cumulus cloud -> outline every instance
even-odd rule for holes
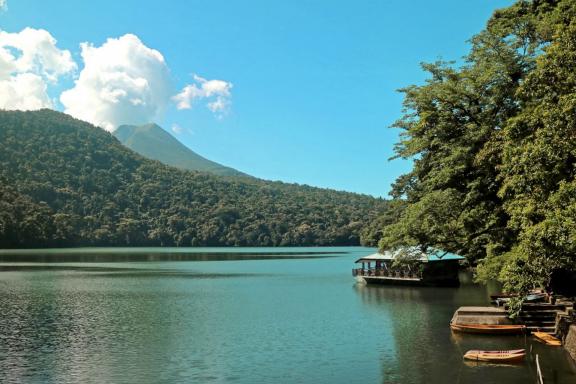
[[[18,33],[10,33],[0,30],[0,108],[30,110],[53,107],[53,103],[47,93],[48,86],[56,83],[59,77],[72,72],[77,68],[68,50],[61,50],[56,47],[57,42],[47,30],[26,28]]]
[[[157,120],[171,103],[176,103],[177,109],[190,109],[197,100],[203,99],[210,110],[218,116],[223,116],[229,108],[232,84],[222,80],[210,80],[194,75],[194,84],[186,85],[182,91],[174,96],[170,71],[161,53],[144,45],[138,37],[132,34],[127,34],[118,38],[110,38],[99,47],[86,42],[79,45],[84,66],[75,81],[74,86],[60,94],[60,100],[66,113],[112,131],[122,124],[142,124]],[[77,72],[77,66],[68,50],[62,50],[55,46],[57,42],[49,32],[41,29],[25,28],[19,33],[10,33],[0,30],[0,108],[30,110],[56,107],[48,94],[49,87],[57,85],[62,76]],[[6,6],[6,1],[0,0],[0,8]]]
[[[232,83],[221,80],[208,80],[197,75],[194,75],[195,83],[187,85],[183,88],[181,92],[176,95],[172,98],[179,110],[192,108],[193,103],[195,100],[206,99],[210,100],[207,105],[210,110],[217,115],[221,116],[227,112],[229,108],[231,95]]]
[[[47,94],[47,87],[45,81],[40,76],[30,73],[24,73],[9,77],[9,79],[0,81],[0,104],[1,108],[11,110],[33,110],[52,107],[52,103]]]
[[[119,38],[109,38],[100,48],[88,43],[81,43],[81,53],[84,63],[84,67],[75,83],[74,87],[62,93],[60,99],[65,108],[65,112],[80,119],[87,121],[111,131],[121,124],[139,124],[154,121],[163,111],[169,102],[170,94],[170,76],[168,68],[161,53],[144,45],[138,37],[132,34],[127,34]]]

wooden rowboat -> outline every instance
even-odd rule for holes
[[[482,361],[504,363],[514,363],[519,362],[523,360],[525,356],[525,350],[521,349],[522,350],[496,351],[485,351],[473,350],[469,351],[464,354],[464,358],[468,360]]]
[[[533,334],[536,339],[548,345],[555,346],[561,346],[561,341],[557,338],[547,333],[543,332],[534,332]]]
[[[494,325],[472,324],[461,324],[449,323],[452,330],[460,332],[472,333],[483,334],[517,334],[524,333],[526,329],[526,325]]]
[[[498,299],[502,299],[516,297],[517,295],[517,294],[499,293],[500,294],[496,294],[490,295],[491,300],[494,301]]]
[[[537,302],[544,301],[547,299],[548,295],[545,293],[533,293],[528,295],[524,298],[525,303],[526,302]]]
[[[470,350],[465,353],[467,354],[473,353],[492,354],[520,354],[524,353],[525,355],[525,349],[516,349],[514,350],[491,350],[487,351],[483,350]]]

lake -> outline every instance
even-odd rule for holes
[[[356,284],[351,274],[354,260],[375,250],[369,248],[348,247],[344,248],[168,248],[45,250],[30,252],[0,252],[0,383],[7,383],[425,383],[534,383],[535,368],[530,357],[523,364],[500,366],[463,362],[462,355],[467,349],[501,349],[526,348],[539,354],[547,383],[576,383],[576,369],[565,350],[545,346],[523,336],[496,337],[453,334],[448,325],[454,311],[461,305],[488,305],[489,295],[498,288],[473,285],[469,275],[461,274],[461,288],[424,288],[368,286]]]

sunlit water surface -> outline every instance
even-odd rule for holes
[[[407,383],[532,383],[535,377],[533,356],[539,353],[547,383],[576,383],[575,367],[563,349],[546,347],[522,336],[496,337],[452,334],[448,326],[452,313],[461,305],[487,305],[492,288],[473,285],[468,275],[463,275],[461,288],[441,288],[375,287],[355,284],[350,272],[355,259],[374,251],[367,248],[278,248],[240,249],[219,248],[215,249],[87,249],[72,251],[54,250],[15,254],[0,253],[0,383]],[[469,349],[505,349],[526,348],[533,351],[523,364],[499,366],[463,362],[462,353]]]

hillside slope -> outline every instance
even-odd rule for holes
[[[156,124],[148,124],[140,126],[126,125],[120,126],[113,134],[122,144],[145,157],[156,160],[168,165],[183,169],[190,170],[202,171],[224,176],[247,176],[247,175],[234,169],[209,160],[199,155],[184,145],[170,134]]]
[[[386,209],[387,201],[362,195],[276,182],[267,182],[250,178],[223,178],[203,173],[180,170],[142,157],[123,146],[116,138],[101,129],[50,109],[31,112],[0,111],[0,207],[4,207],[0,213],[0,247],[118,245],[237,246],[320,245],[357,245],[362,227]]]

